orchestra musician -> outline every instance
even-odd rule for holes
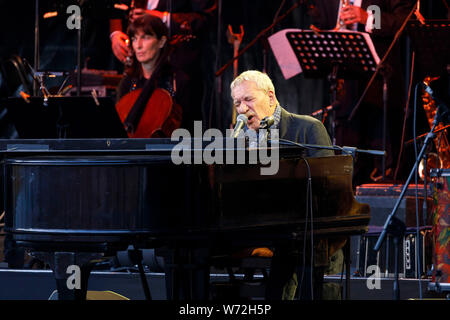
[[[204,87],[209,85],[204,81],[208,66],[204,61],[203,54],[207,47],[204,40],[205,35],[213,23],[217,6],[217,0],[134,0],[132,4],[128,22],[130,24],[142,15],[147,14],[159,18],[167,26],[170,36],[182,35],[185,40],[181,42],[172,50],[168,61],[175,69],[184,71],[190,86],[189,95],[183,98],[182,104],[185,112],[183,118],[183,127],[192,131],[194,120],[202,120],[203,98],[205,91]],[[132,53],[129,44],[129,36],[122,31],[122,21],[118,19],[110,19],[110,30],[111,48],[116,58],[126,65]]]
[[[128,28],[128,35],[131,40],[130,50],[132,57],[130,65],[125,71],[125,75],[118,87],[116,109],[127,130],[127,118],[146,89],[153,90],[150,98],[144,102],[145,109],[140,118],[135,121],[133,130],[136,134],[129,136],[145,138],[151,137],[152,133],[141,135],[142,131],[137,129],[143,126],[148,117],[155,117],[163,107],[172,110],[169,116],[176,123],[172,129],[189,125],[189,123],[181,123],[182,119],[188,119],[183,116],[189,113],[188,106],[180,104],[189,100],[189,91],[187,77],[184,73],[168,64],[168,56],[172,45],[168,36],[168,30],[165,24],[157,17],[145,14],[134,20]],[[161,135],[169,136],[170,131]]]
[[[249,70],[240,74],[230,85],[233,104],[238,114],[244,114],[248,117],[247,130],[258,131],[262,119],[266,117],[273,117],[274,121],[270,129],[279,129],[279,138],[301,143],[331,146],[331,140],[322,122],[310,116],[293,114],[281,107],[277,99],[274,86],[270,78],[264,73],[254,70]],[[274,249],[268,282],[266,288],[266,298],[272,300],[291,300],[295,298],[298,282],[298,269],[301,265],[300,253],[295,249],[279,246]],[[334,241],[327,243],[328,239],[323,239],[315,243],[315,254],[313,270],[303,265],[309,275],[310,271],[316,275],[316,282],[321,284],[324,270],[337,262],[343,263],[343,259],[336,259],[342,254],[343,241]],[[334,156],[334,151],[325,149],[308,149],[306,157],[319,157]],[[255,250],[252,252],[262,252],[266,256],[268,248],[256,248],[265,250]],[[330,258],[319,259],[315,257],[328,257]]]
[[[335,132],[336,144],[353,146],[363,149],[383,150],[383,76],[387,82],[387,111],[386,148],[385,177],[389,180],[393,179],[398,153],[399,155],[405,96],[404,91],[404,78],[402,72],[401,46],[398,42],[391,51],[380,73],[375,79],[358,109],[353,115],[352,119],[349,118],[370,79],[364,79],[340,81],[343,85],[337,87],[343,88],[338,92],[335,111]],[[346,29],[369,33],[380,60],[385,55],[395,35],[414,5],[415,0],[315,0],[314,21],[317,27],[324,30],[339,29]],[[354,186],[364,183],[379,181],[382,177],[382,158],[366,155],[358,155],[354,170]],[[372,5],[380,7],[379,29],[373,12],[365,10]]]
[[[132,6],[129,17],[129,24],[144,14],[149,14],[160,18],[170,30],[171,35],[176,34],[192,34],[198,37],[204,29],[210,24],[217,5],[215,0],[179,0],[175,1],[167,0],[143,0],[139,1],[132,1]],[[117,59],[125,63],[130,51],[127,45],[128,35],[122,31],[122,21],[119,19],[110,19],[110,37],[112,50]]]

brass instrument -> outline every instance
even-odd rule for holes
[[[126,39],[125,41],[128,48],[132,50],[129,50],[130,53],[128,54],[124,63],[125,66],[129,68],[132,66],[133,62],[133,58],[134,54],[132,49],[131,46],[130,39]]]
[[[447,131],[444,127],[444,125],[442,122],[436,125],[435,131],[439,132],[434,140],[435,146],[438,154],[434,153],[429,153],[427,161],[427,170],[434,168],[450,168],[450,147],[447,136]],[[425,111],[430,127],[432,127],[437,108],[435,102],[425,90],[423,90],[422,98],[424,111]],[[433,78],[429,77],[424,78],[424,83],[428,85],[435,80],[439,78],[437,77]],[[423,171],[424,164],[422,160],[419,166],[419,174],[422,179],[424,178]]]
[[[338,17],[337,23],[335,29],[336,30],[347,30],[347,28],[343,20],[342,20]],[[346,7],[350,5],[350,0],[341,0],[341,9]],[[339,14],[340,16],[340,11]]]
[[[147,0],[132,0],[130,5],[128,17],[128,20],[132,20],[131,19],[134,13],[134,9],[136,8],[141,9],[146,9],[147,7]]]

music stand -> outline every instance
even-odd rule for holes
[[[374,72],[380,60],[373,45],[371,38],[368,34],[356,31],[338,31],[330,30],[317,32],[310,30],[286,31],[286,37],[297,59],[306,78],[327,78],[330,82],[331,103],[335,102],[337,97],[337,79],[359,79],[364,77],[368,77]],[[334,119],[331,119],[332,127],[331,137],[334,141]],[[332,113],[334,107],[327,111]]]
[[[9,115],[21,139],[38,139],[87,138],[126,138],[127,134],[119,117],[115,109],[115,105],[112,99],[107,97],[97,98],[98,103],[91,97],[49,97],[47,102],[41,97],[30,97],[28,103],[21,98],[10,98],[3,100]]]
[[[323,78],[335,73],[337,78],[348,79],[357,79],[363,76],[370,76],[376,69],[377,64],[380,60],[375,50],[369,35],[361,32],[353,31],[332,31],[334,30],[316,32],[309,30],[301,30],[297,31],[286,32],[286,36],[302,68],[304,74],[306,78]]]

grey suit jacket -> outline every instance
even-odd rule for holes
[[[279,138],[301,143],[331,146],[331,140],[322,122],[310,116],[304,115],[299,115],[291,113],[282,108],[281,109],[281,116],[279,126]],[[335,151],[323,149],[325,150],[316,149],[318,150],[307,150],[306,156],[311,157],[333,156]]]

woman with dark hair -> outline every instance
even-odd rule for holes
[[[175,70],[169,63],[169,58],[172,46],[168,37],[168,27],[157,17],[146,14],[134,20],[130,25],[127,32],[130,40],[130,51],[129,62],[123,78],[118,87],[116,108],[123,123],[128,132],[130,137],[142,138],[166,136],[179,126],[189,129],[190,125],[189,108],[184,102],[189,101],[187,85],[187,77],[180,71]],[[170,129],[163,134],[160,130],[156,135],[152,132],[143,134],[142,126],[148,126],[145,119],[150,116],[153,120],[157,114],[164,113],[161,109],[161,105],[168,104]]]
[[[119,87],[118,98],[120,99],[125,93],[121,90],[130,91],[126,86],[127,80],[144,78],[148,79],[157,64],[157,60],[160,59],[159,63],[167,63],[167,61],[162,61],[169,50],[168,35],[168,29],[159,18],[153,17],[149,15],[144,15],[129,26],[128,31],[129,38],[131,39],[130,48],[130,53],[125,71],[125,77]]]

